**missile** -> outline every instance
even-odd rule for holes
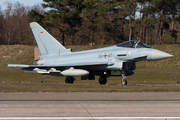
[[[89,74],[89,71],[81,69],[77,69],[72,68],[65,70],[59,73],[62,74],[64,76],[85,76]]]

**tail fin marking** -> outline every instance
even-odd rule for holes
[[[71,52],[63,46],[52,36],[43,28],[37,23],[36,22],[32,22],[31,24],[30,22],[30,26],[32,30],[37,43],[39,48],[42,55],[42,56],[45,55],[53,55],[53,54],[57,55],[61,53],[64,54],[62,53],[66,53]]]

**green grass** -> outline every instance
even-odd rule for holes
[[[7,64],[12,63],[17,64],[15,63],[26,64],[32,64],[34,59],[34,46],[17,45],[15,45],[9,46],[5,45],[1,45],[0,48],[0,69],[7,69]]]
[[[0,78],[0,92],[171,92],[180,92],[180,87],[175,85],[180,78],[179,70],[177,69],[169,69],[168,71],[164,69],[138,69],[134,72],[137,72],[132,76],[127,77],[128,82],[127,86],[120,85],[122,77],[109,77],[108,80],[107,85],[99,85],[98,80],[98,76],[96,76],[96,80],[88,80],[82,81],[81,82],[80,77],[76,77],[74,84],[65,84],[65,77],[48,76],[48,75],[44,76],[40,74],[29,73],[25,73],[21,70],[12,68],[4,70],[0,70],[1,75]],[[43,81],[43,83],[40,82]]]
[[[121,85],[121,81],[122,77],[109,77],[106,85],[99,85],[98,78],[96,75],[96,80],[92,80],[80,81],[80,77],[76,77],[74,84],[65,84],[65,77],[48,76],[44,76],[40,74],[28,73],[24,73],[21,69],[15,68],[8,68],[6,65],[10,63],[15,64],[32,64],[34,59],[34,46],[14,45],[16,46],[0,46],[0,92],[171,92],[180,92],[180,86],[177,86],[177,81],[180,81],[180,45],[163,45],[151,46],[157,49],[162,50],[171,54],[175,57],[157,61],[148,61],[138,62],[136,65],[137,69],[135,70],[135,74],[127,77],[128,85],[126,86]],[[78,51],[98,48],[106,46],[68,46],[65,48],[71,48],[75,51]],[[43,83],[40,82],[43,81]]]

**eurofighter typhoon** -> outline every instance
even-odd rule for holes
[[[36,22],[32,22],[30,25],[39,48],[41,53],[40,59],[34,61],[33,65],[15,64],[8,64],[8,67],[16,67],[21,68],[27,72],[40,73],[44,75],[67,76],[64,82],[72,84],[75,76],[81,76],[81,80],[95,80],[95,75],[99,76],[99,84],[107,84],[107,77],[112,76],[122,76],[122,85],[127,85],[127,81],[125,80],[126,76],[132,75],[135,73],[132,71],[136,69],[135,63],[141,61],[147,61],[159,60],[167,58],[172,57],[172,55],[156,49],[154,49],[144,43],[140,41],[134,40],[128,41],[109,47],[102,48],[90,50],[75,52],[71,52],[71,49],[67,49],[63,46],[61,44]]]

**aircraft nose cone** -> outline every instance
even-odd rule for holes
[[[153,49],[151,52],[151,59],[154,60],[159,60],[171,57],[173,57],[173,55],[167,53],[159,50]]]

